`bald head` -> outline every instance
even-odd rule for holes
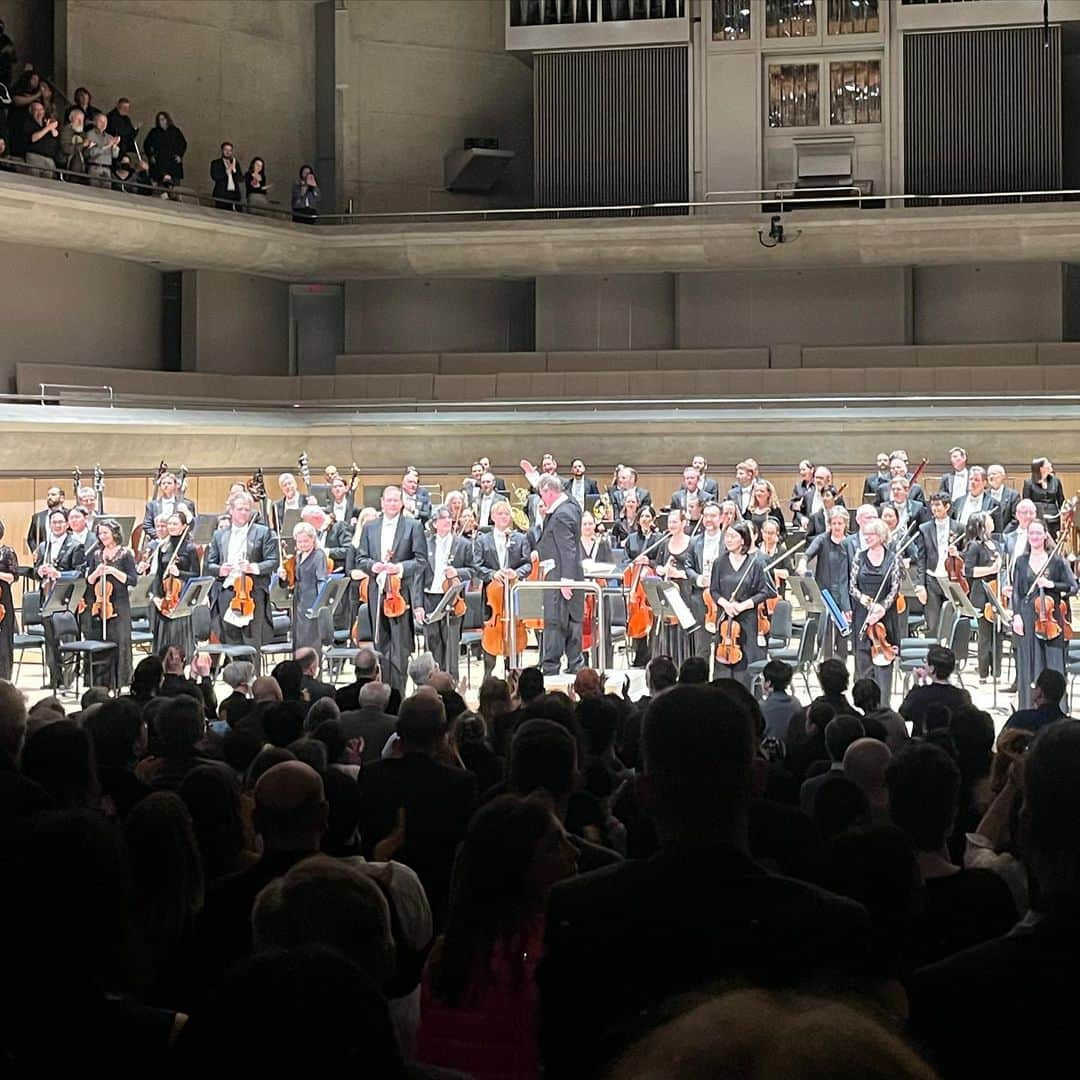
[[[885,807],[888,803],[888,791],[886,781],[886,772],[893,755],[885,743],[873,738],[861,738],[854,741],[847,749],[843,757],[843,765],[844,775],[861,789],[867,797],[872,807]]]
[[[301,761],[286,761],[272,767],[261,775],[254,788],[256,828],[262,836],[266,848],[282,851],[318,851],[326,827],[328,807],[325,801],[322,779],[314,769]]]

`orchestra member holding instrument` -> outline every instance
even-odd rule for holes
[[[48,521],[49,536],[39,544],[34,554],[34,572],[40,582],[40,604],[45,606],[57,581],[80,577],[86,560],[85,548],[70,536],[67,523],[67,512],[61,505],[49,512]],[[69,685],[70,673],[64,669],[51,616],[43,616],[42,623],[44,629],[46,657],[50,675],[50,687],[55,690]]]
[[[530,548],[525,534],[513,528],[511,505],[504,497],[494,504],[491,511],[493,527],[490,532],[480,534],[474,546],[474,565],[476,573],[485,586],[485,600],[487,588],[493,580],[498,579],[505,583],[516,580],[523,580],[531,570]],[[485,650],[483,655],[485,679],[494,670],[497,654]],[[485,608],[485,619],[489,615]]]
[[[192,658],[196,650],[191,616],[172,619],[172,613],[188,580],[199,575],[199,556],[196,546],[191,542],[189,525],[185,515],[178,511],[168,517],[166,523],[167,535],[155,552],[156,565],[150,590],[155,616],[152,622],[155,654],[161,655],[163,649],[169,645],[176,645],[182,650],[185,658]]]
[[[719,505],[711,501],[703,508],[702,519],[703,528],[693,537],[690,560],[690,575],[693,586],[690,596],[690,605],[699,624],[699,629],[695,632],[694,655],[710,659],[716,628],[714,614],[706,604],[705,593],[710,585],[712,567],[723,549],[723,531],[720,524],[721,518]]]
[[[969,600],[980,613],[977,625],[978,678],[984,683],[989,676],[1000,676],[1004,629],[997,625],[998,619],[988,594],[998,595],[1003,562],[1001,549],[993,538],[995,524],[992,512],[977,512],[969,517],[966,526],[966,544],[964,550],[964,571],[970,586]]]
[[[666,580],[676,584],[685,603],[690,606],[692,595],[694,562],[692,552],[692,541],[686,530],[687,516],[681,508],[673,507],[668,514],[668,536],[657,552],[655,559],[657,574]],[[669,616],[663,622],[661,629],[661,647],[677,666],[693,653],[692,643],[686,631]]]
[[[596,536],[597,527],[594,515],[587,511],[582,514],[581,523],[581,543],[583,560],[594,563],[605,564],[615,562],[610,542],[605,538]]]
[[[852,610],[852,628],[855,639],[856,678],[872,677],[881,690],[881,708],[890,707],[894,666],[900,640],[896,601],[900,588],[902,561],[887,545],[889,536],[888,527],[878,518],[866,522],[862,529],[867,548],[854,555],[849,582]]]
[[[641,555],[644,550],[654,543],[659,536],[659,531],[655,525],[655,514],[651,506],[641,506],[637,514],[635,528],[628,534],[624,547],[627,562],[633,562]]]
[[[405,691],[408,661],[412,653],[415,637],[412,611],[421,603],[420,581],[427,565],[427,546],[420,521],[403,513],[402,490],[395,485],[384,488],[381,500],[382,515],[362,529],[357,568],[369,575],[368,591],[375,646],[381,655],[384,681],[401,693]]]
[[[476,515],[474,510],[471,506],[466,506],[462,509],[457,526],[457,534],[471,544],[475,542],[475,540],[479,533],[478,525]]]
[[[116,520],[106,519],[97,525],[99,546],[90,551],[86,564],[86,581],[93,591],[86,599],[91,608],[92,630],[95,639],[114,642],[117,649],[94,667],[92,683],[118,689],[130,684],[132,669],[131,614],[128,591],[138,583],[138,576],[133,553],[122,545],[122,533]]]
[[[438,606],[447,590],[460,581],[468,584],[476,574],[473,542],[462,535],[455,536],[449,509],[441,504],[432,513],[433,534],[427,538],[427,558],[420,577],[422,602],[414,607],[416,622],[423,627],[425,647],[432,654],[442,670],[449,672],[456,681],[459,674],[462,628],[467,607],[464,593],[439,621],[429,624],[426,619]]]
[[[0,544],[0,607],[3,611],[0,621],[0,679],[11,680],[13,665],[14,637],[16,625],[16,609],[12,593],[12,585],[19,572],[18,555],[8,544]],[[0,541],[4,538],[6,530],[4,523],[0,520]]]
[[[637,529],[638,523],[639,502],[636,493],[628,492],[624,499],[623,504],[614,521],[611,528],[612,543],[618,548],[625,548],[629,536]]]
[[[320,591],[330,574],[326,551],[318,546],[318,532],[314,525],[307,521],[301,521],[294,526],[292,534],[295,546],[294,563],[295,582],[292,591],[291,620],[291,640],[294,651],[308,646],[321,652],[323,642],[318,618],[310,618],[307,613],[314,607]]]
[[[767,520],[775,521],[779,536],[782,540],[786,532],[786,526],[774,486],[769,480],[759,479],[752,484],[750,503],[745,518],[752,523],[759,538],[762,533],[762,527]]]
[[[210,604],[212,623],[223,643],[249,645],[259,650],[272,633],[269,593],[271,575],[280,563],[278,536],[266,525],[253,522],[254,500],[248,492],[241,490],[230,495],[228,506],[229,524],[215,531],[206,555],[205,574],[216,579],[211,593]]]
[[[819,534],[810,539],[799,561],[798,572],[805,577],[810,561],[814,563],[814,579],[822,591],[827,589],[850,624],[852,617],[850,586],[851,567],[856,548],[848,539],[849,513],[844,507],[834,506],[830,512],[828,532]],[[824,618],[821,624],[822,654],[825,659],[837,658],[846,661],[848,654],[848,637],[842,634],[832,618]]]
[[[1078,592],[1077,579],[1063,557],[1050,547],[1046,525],[1035,519],[1026,530],[1030,549],[1015,560],[1008,591],[1013,617],[1012,627],[1020,710],[1032,708],[1033,682],[1044,669],[1050,668],[1066,676],[1067,642],[1072,637],[1070,598]]]
[[[775,594],[762,570],[761,565],[751,553],[752,542],[750,526],[741,521],[729,526],[723,534],[724,550],[713,564],[708,592],[718,609],[718,639],[723,640],[725,633],[736,640],[737,652],[728,655],[728,663],[717,654],[713,676],[734,678],[750,689],[751,680],[747,670],[749,664],[765,657],[765,649],[758,644],[756,606]]]
[[[378,517],[378,512],[372,507],[363,507],[359,512],[356,525],[345,554],[345,573],[355,584],[349,587],[339,608],[347,608],[345,617],[347,626],[353,631],[351,638],[354,644],[358,644],[360,640],[371,640],[373,624],[369,622],[366,627],[361,625],[360,608],[364,606],[366,615],[370,616],[367,598],[368,575],[359,569],[358,564],[361,538],[364,527]]]
[[[930,497],[931,520],[920,524],[915,542],[917,558],[916,595],[924,607],[927,638],[938,638],[941,612],[946,598],[941,584],[950,579],[948,559],[958,557],[955,542],[960,533],[954,520],[950,515],[951,494],[942,489]]]
[[[1056,538],[1060,524],[1061,507],[1064,502],[1064,494],[1060,480],[1054,475],[1052,462],[1044,457],[1036,457],[1032,462],[1030,479],[1024,482],[1022,497],[1031,500],[1035,504],[1039,518],[1044,522],[1051,537]]]
[[[192,521],[195,519],[196,513],[195,503],[183,495],[179,488],[178,478],[171,472],[165,472],[160,477],[158,484],[158,497],[146,502],[143,523],[143,536],[148,537],[152,534],[156,517],[163,516],[167,519],[178,507],[186,507]]]

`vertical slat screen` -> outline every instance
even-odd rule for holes
[[[538,206],[606,206],[689,200],[689,152],[688,49],[684,46],[542,52],[534,57],[535,189]]]
[[[1048,48],[1042,26],[973,31],[909,34],[904,39],[904,104],[905,192],[913,194],[946,194],[1060,189],[1062,181],[1061,113],[1061,43],[1059,27],[1050,27]]]

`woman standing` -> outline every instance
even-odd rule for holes
[[[883,655],[874,658],[870,630],[879,624],[884,628],[887,643],[898,651],[900,639],[899,618],[896,611],[896,599],[899,593],[902,570],[901,561],[887,545],[889,534],[888,526],[881,519],[868,521],[861,530],[867,547],[853,557],[849,584],[853,614],[852,629],[855,642],[856,678],[872,677],[881,690],[881,708],[890,708],[895,656],[891,661]]]
[[[321,652],[323,642],[318,617],[310,618],[307,613],[314,607],[320,591],[330,572],[325,551],[317,547],[317,535],[315,527],[303,521],[294,526],[293,535],[295,546],[295,582],[292,595],[292,644],[294,652],[302,647],[311,647]]]
[[[252,160],[244,177],[246,200],[249,207],[266,208],[269,203],[267,192],[270,186],[267,181],[264,159],[255,156]]]
[[[175,126],[169,113],[161,110],[156,116],[154,128],[148,133],[144,142],[144,151],[149,163],[151,180],[163,187],[170,188],[184,179],[183,158],[187,149],[187,142],[181,130]]]
[[[1056,538],[1060,524],[1060,513],[1064,498],[1063,490],[1060,481],[1053,473],[1053,466],[1049,459],[1037,456],[1032,462],[1031,471],[1031,478],[1024,483],[1022,497],[1035,503],[1038,513],[1051,537]]]
[[[724,533],[724,551],[713,564],[709,592],[718,609],[717,641],[723,642],[726,624],[739,628],[736,643],[742,655],[733,663],[723,662],[718,656],[714,666],[714,677],[732,677],[749,689],[751,681],[747,671],[749,664],[765,657],[765,649],[758,644],[756,607],[774,593],[751,549],[752,545],[750,525],[741,521],[729,526]]]
[[[639,504],[636,494],[628,492],[624,500],[619,515],[615,518],[611,528],[613,545],[620,548],[625,546],[630,535],[637,527]]]
[[[767,480],[759,479],[753,485],[750,504],[747,513],[747,518],[754,526],[757,536],[761,538],[763,525],[770,520],[776,523],[779,537],[784,538],[786,526],[778,501],[774,485]]]
[[[10,681],[13,668],[14,637],[16,624],[16,607],[12,593],[12,586],[19,571],[18,557],[14,549],[5,544],[0,544],[0,603],[4,612],[0,625],[0,678]],[[0,541],[5,536],[5,527],[0,520]]]
[[[86,579],[95,595],[98,591],[95,587],[100,581],[103,595],[99,601],[96,595],[90,599],[92,632],[97,640],[106,640],[116,643],[116,650],[95,668],[92,681],[97,685],[109,686],[116,690],[130,683],[132,670],[131,616],[129,591],[138,581],[134,556],[130,550],[122,546],[122,534],[117,521],[109,519],[99,523],[96,530],[100,544],[87,555]]]
[[[637,515],[636,526],[628,535],[624,546],[626,560],[630,562],[634,561],[648,548],[655,543],[659,537],[659,531],[655,525],[655,515],[650,505],[641,508]]]
[[[581,543],[583,560],[589,560],[595,563],[606,564],[614,561],[613,554],[610,542],[606,538],[596,537],[596,523],[593,513],[586,511],[582,514],[581,523]]]
[[[980,613],[977,630],[978,675],[982,684],[989,676],[998,677],[1001,669],[1002,641],[1005,630],[998,622],[996,615],[986,618],[986,611],[990,601],[989,590],[998,586],[1003,563],[1001,551],[993,538],[994,522],[990,513],[975,513],[969,519],[966,526],[966,540],[964,548],[964,573],[970,585],[969,600]]]
[[[1069,598],[1078,592],[1077,580],[1067,563],[1059,554],[1050,555],[1046,526],[1037,519],[1029,525],[1027,534],[1030,550],[1018,558],[1013,566],[1010,595],[1013,618],[1014,648],[1016,659],[1019,706],[1021,710],[1033,707],[1032,694],[1034,680],[1045,669],[1050,668],[1066,676],[1067,643],[1063,632],[1054,636],[1037,632],[1036,601],[1048,601],[1059,629],[1067,622],[1072,622]]]
[[[691,606],[693,571],[691,547],[692,541],[686,529],[687,517],[681,509],[673,506],[668,516],[668,535],[656,554],[655,561],[658,574],[668,581],[676,584],[684,603]],[[693,652],[693,646],[688,634],[671,615],[666,615],[661,629],[663,649],[678,667]]]
[[[293,214],[293,221],[299,223],[313,223],[318,216],[321,199],[321,195],[315,173],[310,165],[303,165],[300,170],[298,181],[293,185],[291,203]]]
[[[169,516],[166,521],[167,536],[159,542],[154,554],[155,567],[150,593],[155,611],[153,622],[154,652],[160,655],[166,646],[175,645],[181,649],[185,658],[191,660],[195,653],[195,643],[191,617],[172,618],[171,611],[189,579],[198,576],[199,556],[196,548],[189,538],[186,516],[178,512]]]
[[[851,619],[852,607],[850,592],[850,579],[854,546],[847,543],[848,511],[843,507],[834,507],[829,516],[829,531],[815,536],[810,540],[799,561],[799,573],[805,576],[810,561],[814,562],[814,578],[821,590],[827,590],[847,619]],[[823,659],[838,658],[846,662],[848,654],[848,635],[843,634],[833,619],[823,615],[820,634]]]

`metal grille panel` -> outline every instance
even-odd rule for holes
[[[961,32],[908,34],[904,42],[904,101],[905,191],[922,194],[1060,189],[1062,177],[1061,114],[1061,44],[1059,28],[1051,26],[1048,40],[1041,26]]]
[[[537,206],[605,206],[689,200],[689,153],[688,48],[681,46],[540,53],[536,55],[534,68],[535,184]]]

